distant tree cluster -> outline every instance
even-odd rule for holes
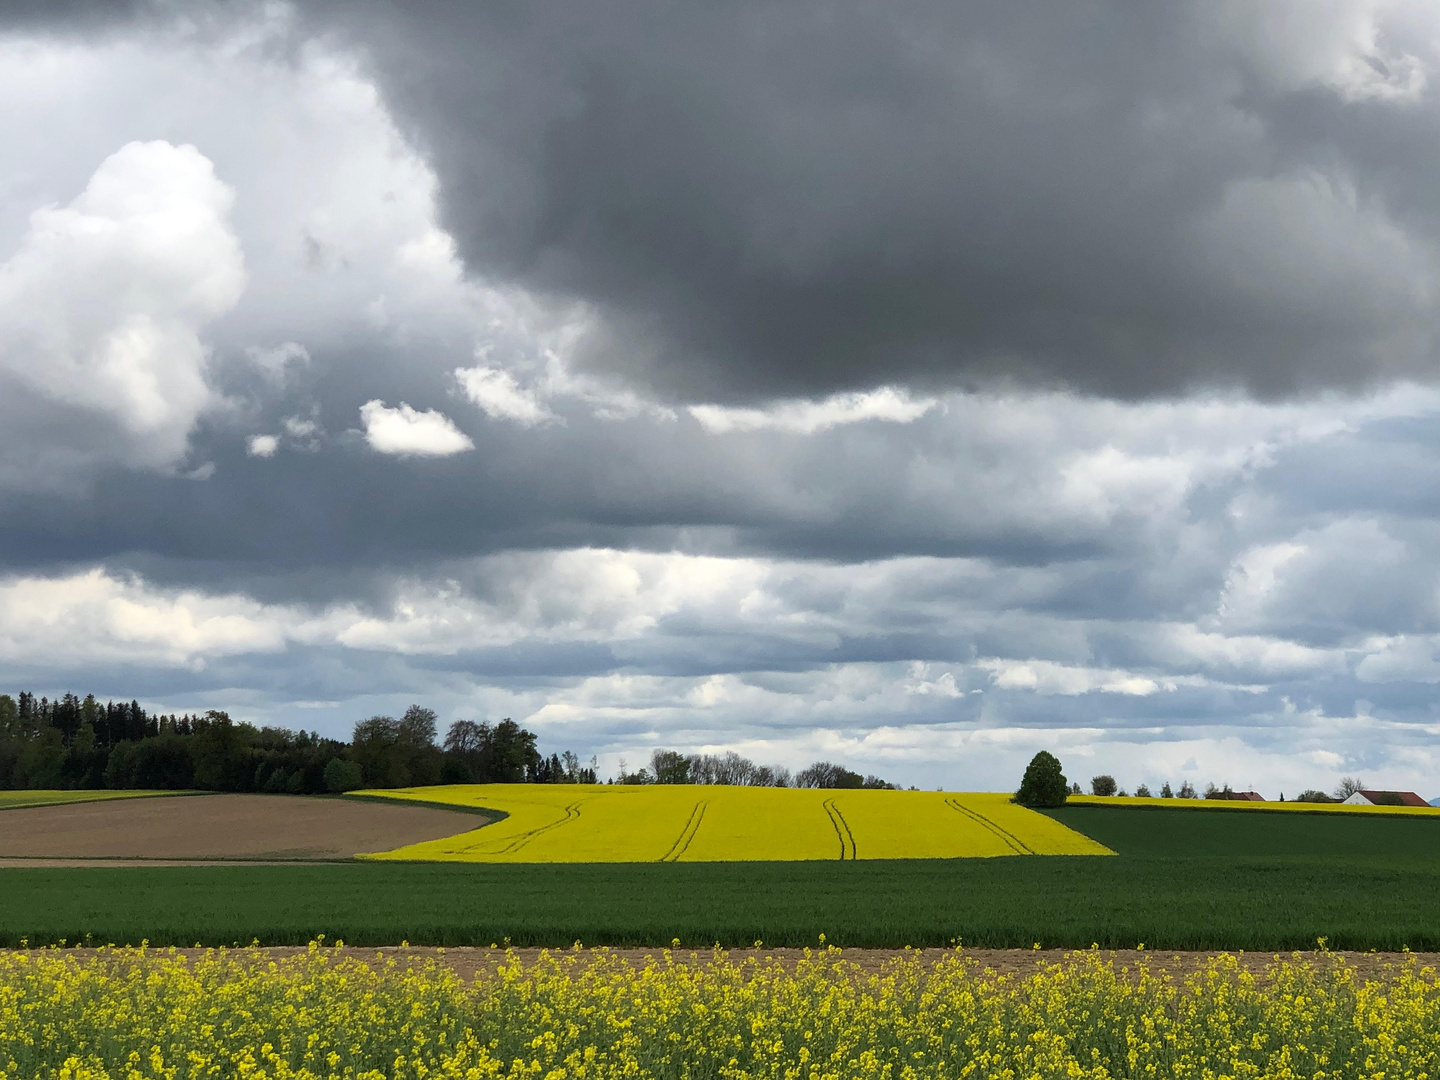
[[[1147,784],[1142,783],[1136,786],[1134,797],[1143,798],[1159,797],[1164,799],[1177,798],[1192,799],[1197,797],[1195,787],[1187,779],[1176,791],[1169,782],[1164,782],[1158,792],[1153,792]],[[1102,774],[1091,778],[1090,784],[1091,794],[1104,797],[1125,797],[1129,794],[1110,774]],[[1227,784],[1222,793],[1210,794],[1222,790],[1210,785],[1205,798],[1234,798],[1234,793]],[[1080,785],[1075,783],[1072,787],[1072,794],[1081,794]]]
[[[199,715],[148,714],[137,702],[101,704],[93,695],[66,694],[53,701],[23,691],[16,697],[0,693],[0,788],[144,788],[305,793],[326,790],[325,772],[329,761],[346,754],[346,743],[313,734],[233,722],[225,711],[211,710]]]
[[[1217,785],[1213,782],[1207,784],[1203,795],[1198,796],[1195,788],[1187,779],[1178,790],[1173,790],[1168,780],[1162,786],[1157,797],[1168,799],[1172,798],[1193,799],[1198,797],[1209,800],[1233,800],[1239,796],[1230,784]],[[1342,801],[1364,788],[1363,780],[1345,776],[1331,795],[1316,789],[1306,789],[1290,801],[1314,803],[1329,803]],[[1091,794],[1098,796],[1125,796],[1128,792],[1119,787],[1113,776],[1102,774],[1091,779]],[[1152,791],[1143,783],[1137,786],[1135,793],[1136,797],[1152,797]],[[1080,794],[1080,788],[1077,783],[1071,786],[1071,793]],[[1286,801],[1282,792],[1279,801]]]
[[[1014,801],[1032,807],[1051,807],[1063,805],[1069,794],[1081,794],[1080,784],[1067,782],[1058,760],[1046,751],[1042,751],[1034,757],[1026,771]],[[1093,795],[1103,797],[1125,797],[1127,793],[1110,774],[1101,774],[1091,778],[1090,789]],[[1176,798],[1193,799],[1197,797],[1195,787],[1187,780],[1175,791],[1167,780],[1162,786],[1157,796],[1164,799]],[[1204,798],[1221,800],[1238,798],[1229,784],[1219,787],[1212,783],[1207,786]],[[1302,801],[1331,801],[1329,797],[1317,791],[1308,791],[1300,797]],[[1136,787],[1135,796],[1142,798],[1154,797],[1148,785],[1142,783]],[[1346,794],[1359,789],[1360,782],[1348,779],[1341,784]],[[1335,797],[1342,797],[1338,790]]]
[[[898,786],[873,775],[862,776],[839,765],[826,762],[818,762],[795,774],[793,786],[800,788],[828,789],[833,788],[894,790]]]
[[[1365,788],[1364,781],[1358,778],[1350,777],[1344,777],[1331,794],[1315,789],[1306,789],[1296,796],[1293,801],[1312,803],[1325,803],[1342,802],[1351,796]]]
[[[445,758],[440,777],[444,783],[598,783],[593,758],[590,766],[583,766],[576,755],[569,751],[545,758],[536,750],[536,736],[507,718],[492,726],[484,722],[458,721],[451,725],[444,742]]]
[[[451,725],[442,745],[436,745],[438,718],[433,710],[413,704],[399,720],[379,715],[356,723],[350,743],[309,733],[234,722],[225,711],[211,710],[201,715],[150,715],[136,702],[102,704],[92,695],[67,694],[53,701],[22,692],[16,697],[0,693],[0,789],[177,789],[306,794],[347,791],[365,787],[391,787],[470,782],[597,783],[594,762],[584,767],[572,752],[546,757],[538,753],[536,736],[508,718],[494,725],[459,720]]]
[[[686,755],[673,750],[659,749],[653,752],[649,766],[632,773],[622,760],[617,782],[623,784],[685,784],[812,788],[895,789],[896,785],[891,784],[874,775],[863,776],[835,763],[818,762],[794,774],[784,767],[760,765],[734,752],[721,755],[699,754]]]

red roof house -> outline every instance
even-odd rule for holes
[[[1404,806],[1421,807],[1429,807],[1429,803],[1414,792],[1369,790],[1360,790],[1343,801],[1348,805]]]

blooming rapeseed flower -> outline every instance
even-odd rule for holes
[[[836,949],[811,950],[795,965],[753,957],[737,963],[719,951],[705,962],[683,962],[668,950],[638,967],[605,951],[546,954],[528,966],[511,953],[495,973],[468,984],[438,962],[358,961],[313,944],[307,952],[276,961],[259,949],[215,950],[192,960],[175,953],[119,948],[81,958],[61,950],[0,955],[0,1080],[188,1080],[201,1077],[245,1077],[256,1080],[533,1077],[539,1079],[632,1077],[917,1080],[921,1078],[1113,1078],[1369,1080],[1440,1077],[1440,991],[1435,972],[1409,957],[1378,981],[1364,981],[1338,957],[1278,959],[1258,977],[1225,955],[1183,980],[1156,971],[1147,957],[1124,969],[1094,952],[1077,953],[1024,977],[991,973],[958,949],[934,964],[907,953],[878,973],[865,973]]]
[[[598,862],[946,858],[1030,855],[1112,855],[1108,848],[1049,817],[1011,802],[1005,794],[866,790],[826,790],[677,785],[630,786],[494,784],[377,790],[357,794],[505,811],[506,817],[479,829],[370,856],[387,859],[495,862]]]

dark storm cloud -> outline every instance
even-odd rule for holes
[[[125,24],[143,15],[158,14],[159,5],[151,0],[8,0],[0,10],[0,29],[38,30],[80,30]]]
[[[1175,393],[1197,385],[1234,384],[1268,396],[1319,385],[1354,386],[1393,372],[1433,374],[1433,297],[1415,282],[1429,271],[1436,228],[1437,119],[1428,90],[1422,106],[1347,99],[1343,85],[1275,83],[1266,60],[1230,46],[1250,32],[1208,5],[856,3],[681,5],[635,0],[582,5],[431,3],[305,6],[319,24],[366,49],[393,108],[440,173],[444,217],[472,273],[590,300],[606,318],[585,359],[686,398],[809,394],[900,379],[964,384],[994,378],[1058,384],[1122,398]],[[1386,207],[1409,233],[1397,241]]]
[[[1072,536],[1048,536],[996,507],[989,514],[955,517],[894,489],[882,474],[836,490],[838,461],[823,469],[775,449],[771,476],[758,483],[750,473],[754,447],[733,454],[708,452],[701,434],[585,423],[582,419],[562,429],[530,434],[522,443],[484,426],[476,430],[477,452],[439,461],[402,460],[375,455],[357,442],[316,454],[283,453],[270,460],[249,459],[233,441],[205,458],[219,462],[214,478],[201,482],[130,471],[113,471],[77,493],[12,493],[0,518],[0,561],[15,569],[120,560],[162,582],[206,581],[210,587],[237,588],[271,601],[375,595],[377,572],[405,573],[449,560],[506,550],[590,546],[851,559],[900,554],[991,555],[1004,560],[1037,562],[1126,543],[1081,524]],[[907,451],[895,445],[887,455],[901,469]],[[810,491],[804,505],[791,493]]]
[[[517,717],[555,748],[641,758],[655,746],[774,746],[750,756],[801,765],[826,755],[908,782],[993,784],[1036,747],[1096,746],[1095,773],[1224,781],[1212,755],[1275,754],[1288,789],[1312,749],[1335,769],[1423,746],[1440,671],[1435,390],[1258,404],[1239,393],[1117,404],[1222,382],[1269,394],[1429,370],[1440,162],[1433,95],[1408,75],[1404,54],[1432,48],[1397,22],[1363,59],[1365,0],[1268,36],[1221,23],[1285,5],[1122,5],[666,6],[604,1],[598,5],[303,5],[297,22],[283,5],[0,6],[5,90],[31,107],[0,122],[14,163],[0,181],[0,257],[26,244],[37,207],[68,207],[110,154],[132,140],[194,145],[236,197],[227,221],[245,258],[246,290],[231,309],[187,321],[211,400],[165,427],[169,452],[144,455],[121,443],[122,411],[24,404],[0,451],[0,658],[13,685],[98,692],[343,734],[357,718],[431,700],[447,719]],[[437,458],[381,453],[358,429],[369,401],[457,428],[474,448]],[[57,270],[9,310],[50,312],[59,337],[105,288],[89,263],[56,259]],[[195,250],[182,242],[143,305],[128,262],[110,276],[116,327],[163,316]],[[1080,388],[1081,392],[935,393],[926,387],[993,380]],[[779,394],[817,398],[735,411],[684,406]],[[509,413],[456,376],[457,368],[514,392]],[[38,352],[16,368],[43,388],[56,358]],[[459,280],[440,225],[453,232],[471,280]],[[154,230],[134,229],[135,249],[155,264]],[[832,389],[915,386],[827,400]]]

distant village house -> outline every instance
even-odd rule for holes
[[[1428,807],[1429,803],[1414,792],[1361,790],[1351,795],[1343,801],[1343,805],[1403,806]]]

